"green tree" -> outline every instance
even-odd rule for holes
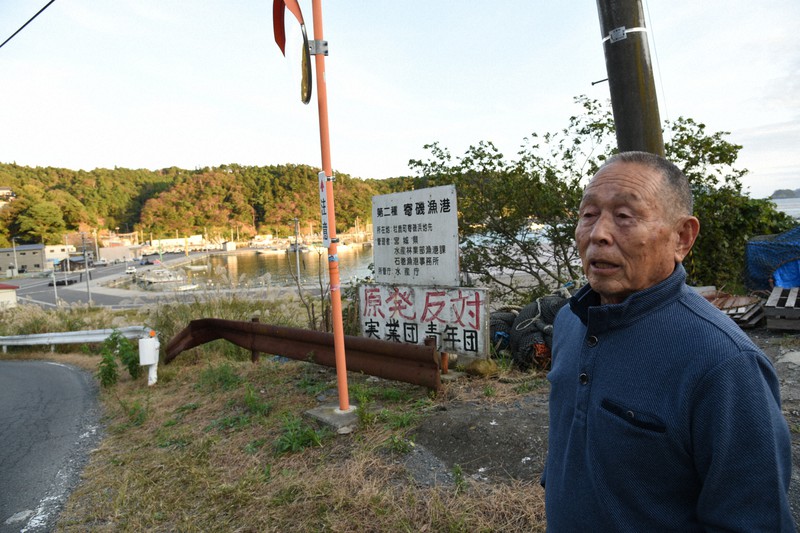
[[[55,203],[44,201],[32,205],[21,213],[17,218],[17,222],[21,239],[26,242],[35,243],[55,244],[60,242],[60,238],[66,227],[59,207]]]
[[[469,148],[462,157],[453,158],[448,151],[437,144],[428,145],[431,155],[427,161],[411,160],[410,165],[418,174],[411,184],[415,188],[454,183],[458,191],[460,236],[463,240],[461,262],[463,270],[498,288],[496,295],[521,304],[581,275],[574,243],[574,228],[583,185],[616,150],[613,117],[609,106],[583,96],[575,100],[583,112],[570,118],[568,126],[560,131],[526,139],[516,160],[506,160],[491,143],[483,142]],[[704,125],[690,119],[680,118],[665,125],[666,155],[684,171],[692,186],[695,199],[695,215],[701,220],[701,231],[692,254],[685,261],[691,284],[725,286],[734,291],[743,289],[745,243],[751,236],[781,232],[797,223],[777,210],[771,201],[750,199],[742,190],[741,179],[748,171],[734,167],[741,147],[725,140],[726,132],[708,133]]]
[[[695,200],[695,215],[700,219],[701,229],[693,250],[684,262],[690,283],[701,285],[715,285],[734,292],[742,292],[744,288],[745,244],[753,236],[780,233],[796,225],[792,218],[776,210],[774,202],[750,198],[742,189],[741,179],[747,174],[747,170],[735,167],[742,146],[731,143],[724,139],[728,132],[708,133],[705,125],[688,118],[682,117],[673,122],[667,122],[668,140],[665,144],[666,156],[681,167],[691,183]]]

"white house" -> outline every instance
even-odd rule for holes
[[[17,303],[17,296],[16,291],[19,287],[14,285],[4,284],[0,283],[0,309],[16,307]]]

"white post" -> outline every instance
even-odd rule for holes
[[[148,387],[157,383],[157,371],[159,355],[159,341],[155,335],[155,331],[151,330],[149,338],[139,338],[139,350],[140,366],[148,366]]]

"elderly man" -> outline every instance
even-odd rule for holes
[[[680,170],[662,157],[640,152],[624,152],[607,161],[585,188],[575,237],[588,283],[561,310],[555,322],[551,384],[548,456],[542,482],[545,486],[548,531],[747,531],[796,531],[786,498],[791,474],[790,436],[780,408],[779,384],[770,361],[733,322],[685,284],[686,273],[681,263],[692,247],[700,227],[693,211],[690,186]]]

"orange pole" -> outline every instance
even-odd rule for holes
[[[350,410],[346,368],[344,334],[342,314],[341,293],[337,247],[338,240],[337,236],[334,204],[333,177],[330,154],[330,150],[325,63],[325,55],[318,52],[315,56],[315,62],[319,116],[319,122],[322,168],[328,181],[326,187],[329,234],[331,243],[328,249],[331,305],[332,311],[335,359],[339,400],[339,409],[344,412]],[[319,41],[324,40],[323,31],[321,0],[313,0],[312,5],[314,40]]]

